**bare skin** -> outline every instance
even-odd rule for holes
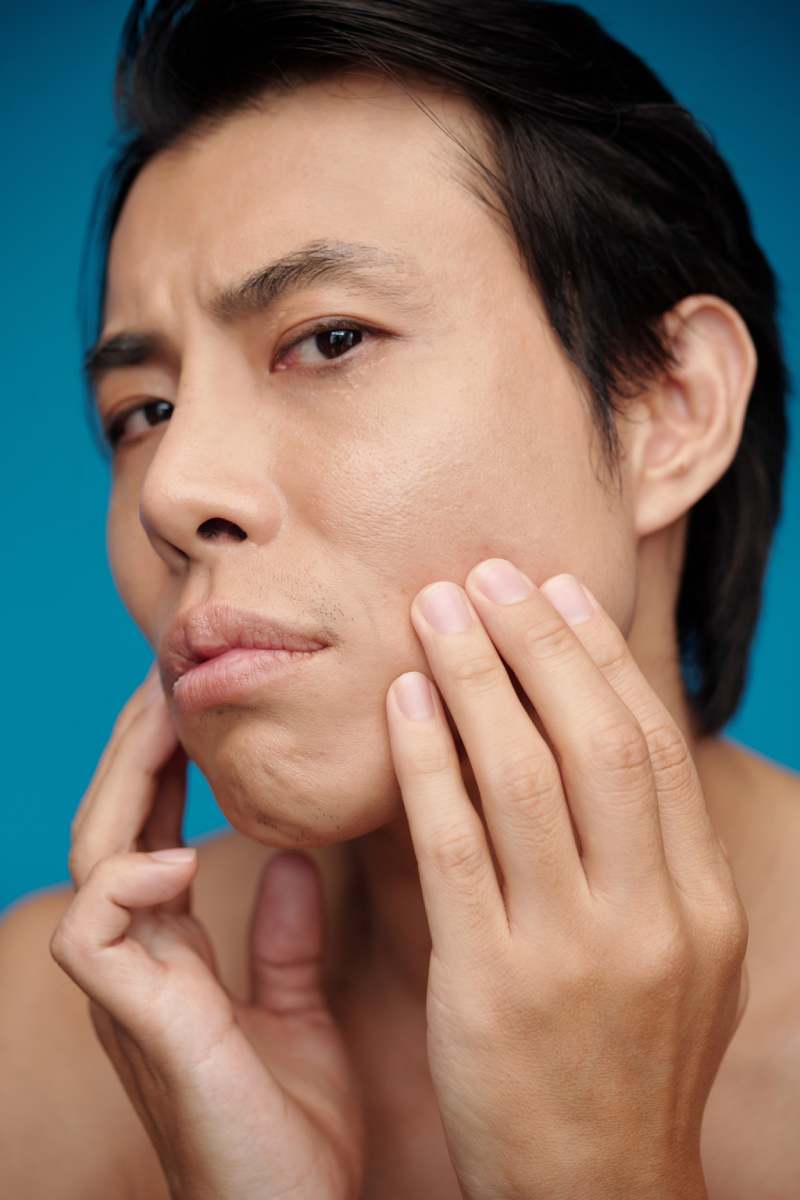
[[[797,1045],[800,1035],[796,998],[800,984],[795,917],[800,895],[795,863],[800,840],[800,782],[795,775],[726,739],[708,739],[695,754],[716,828],[728,845],[738,887],[751,921],[747,955],[748,1003],[710,1093],[702,1134],[703,1166],[711,1200],[788,1200],[795,1193],[800,1167],[795,1135],[800,1113]],[[51,960],[46,950],[50,933],[73,895],[64,887],[27,902],[34,923],[16,935],[27,940],[12,950],[7,941],[0,952],[37,966],[37,983],[25,1000],[25,1025],[16,1019],[17,1037],[3,1058],[12,1068],[4,1073],[3,1120],[9,1146],[14,1145],[12,1179],[18,1200],[33,1200],[45,1185],[53,1200],[94,1200],[113,1191],[125,1200],[166,1200],[167,1192],[156,1155],[93,1031],[85,996]],[[377,992],[361,971],[353,972],[348,932],[354,925],[351,866],[346,846],[309,850],[321,867],[329,922],[328,984],[362,1080],[369,1119],[369,1172],[363,1200],[404,1200],[418,1195],[458,1196],[426,1077],[420,1016],[400,993]],[[257,873],[270,850],[235,832],[202,840],[193,901],[210,934],[225,984],[237,997],[247,995],[246,926]],[[87,1141],[86,1128],[97,1133]]]
[[[366,1200],[457,1196],[426,1071],[424,1001],[430,944],[414,859],[386,744],[382,699],[401,670],[430,670],[408,623],[408,598],[427,582],[463,576],[483,556],[508,556],[538,580],[568,569],[586,581],[625,635],[632,652],[691,746],[714,825],[726,843],[751,926],[748,959],[752,996],[711,1093],[704,1130],[704,1166],[712,1200],[789,1200],[800,1169],[793,1133],[800,1117],[788,1050],[800,1031],[794,1012],[796,937],[789,922],[800,898],[793,868],[800,835],[800,785],[795,776],[723,741],[694,738],[677,668],[674,613],[688,510],[724,472],[736,451],[755,367],[751,341],[738,315],[716,297],[690,297],[679,370],[644,394],[623,429],[625,489],[618,500],[602,487],[580,392],[507,239],[444,169],[453,147],[403,94],[372,79],[345,89],[310,87],[266,110],[235,117],[197,144],[149,164],[135,186],[114,235],[105,328],[159,327],[172,348],[161,361],[120,370],[102,382],[97,402],[107,420],[139,398],[162,397],[175,407],[170,421],[133,430],[115,465],[108,526],[109,555],[120,594],[155,651],[174,613],[213,597],[334,630],[338,667],[318,688],[260,695],[252,705],[184,718],[178,732],[238,832],[203,845],[195,894],[197,913],[209,928],[227,985],[239,995],[245,987],[244,933],[257,870],[274,846],[301,846],[323,866],[330,924],[329,991],[359,1070],[371,1121]],[[50,1146],[49,1196],[128,1194],[150,1200],[165,1194],[152,1148],[93,1036],[83,995],[51,963],[37,985],[62,1001],[58,1045],[36,1051],[38,1033],[54,1024],[52,998],[24,1034],[26,1061],[37,1060],[41,1090],[61,1063],[61,1104],[28,1147],[28,1167]],[[284,302],[268,321],[227,328],[209,321],[199,297],[270,258],[323,234],[410,253],[420,270],[406,311],[346,288],[320,286]],[[324,383],[311,338],[291,369],[260,373],[264,362],[319,317],[341,313],[396,335],[357,347],[353,367]],[[47,899],[40,951],[71,894],[66,889]],[[451,99],[431,97],[456,125],[465,114]],[[71,1136],[59,1143],[53,1120],[73,1120],[84,1096]],[[18,1092],[7,1100],[9,1122],[19,1119]],[[214,539],[201,532],[211,518],[222,522]],[[88,1145],[86,1127],[108,1132]]]

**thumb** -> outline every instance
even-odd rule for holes
[[[302,1015],[329,1010],[322,982],[322,962],[325,932],[325,918],[321,881],[317,864],[308,856],[296,850],[272,855],[262,869],[257,886],[249,933],[250,965],[250,1001],[257,1007],[283,1016]]]

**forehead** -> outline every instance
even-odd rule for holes
[[[110,247],[105,314],[108,323],[124,305],[126,320],[152,318],[160,304],[169,307],[176,289],[188,288],[199,296],[210,294],[253,268],[255,262],[285,252],[311,236],[374,244],[416,261],[425,277],[441,280],[466,239],[487,239],[494,222],[468,188],[469,166],[464,153],[435,122],[439,120],[461,141],[478,151],[476,116],[465,99],[419,83],[409,85],[415,96],[433,109],[435,121],[398,85],[380,75],[351,73],[281,93],[266,93],[257,106],[235,114],[151,160],[138,175],[125,202]]]

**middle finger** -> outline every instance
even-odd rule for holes
[[[462,737],[480,789],[484,813],[513,901],[515,886],[521,908],[541,893],[543,878],[552,886],[554,872],[573,880],[576,862],[585,894],[587,884],[570,826],[571,812],[584,854],[595,870],[588,883],[602,891],[662,890],[667,881],[654,784],[646,742],[630,712],[569,626],[541,591],[523,576],[520,588],[506,604],[491,601],[476,588],[478,567],[467,580],[481,614],[461,587],[448,585],[460,607],[462,621],[448,632],[433,629],[424,616],[426,589],[420,594],[415,625],[423,638],[434,673]],[[499,654],[513,670],[553,746],[553,752],[518,699]],[[623,773],[610,766],[619,759],[605,750],[626,739],[631,752]]]

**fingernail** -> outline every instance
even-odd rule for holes
[[[189,861],[195,857],[196,851],[195,847],[180,847],[160,850],[149,852],[149,857],[153,859],[167,863],[172,863],[176,864]]]
[[[511,563],[507,560],[496,559],[480,564],[474,574],[475,582],[482,593],[495,603],[502,604],[516,603],[530,596],[533,591],[533,586],[530,580]]]
[[[438,633],[455,633],[465,631],[472,623],[472,616],[460,588],[452,582],[440,582],[427,588],[417,600],[424,617]]]
[[[569,574],[561,574],[543,584],[540,589],[569,625],[576,625],[588,619],[593,613],[593,607],[583,588],[575,577]]]
[[[431,719],[435,714],[431,686],[428,678],[418,672],[409,672],[397,678],[392,687],[393,695],[401,711],[406,718],[416,720]]]

